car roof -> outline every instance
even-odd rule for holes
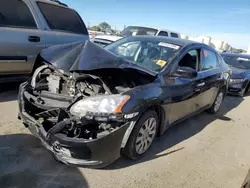
[[[160,36],[152,36],[146,35],[144,36],[131,36],[128,38],[139,38],[143,39],[144,38],[150,40],[162,40],[160,41],[165,42],[181,46],[185,47],[185,46],[193,44],[197,44],[206,46],[210,48],[211,48],[211,47],[205,44],[189,40],[177,38],[172,37]]]
[[[250,54],[246,54],[232,53],[221,53],[221,55],[225,56],[238,57],[246,58],[250,58]]]
[[[163,31],[175,33],[179,35],[180,35],[180,33],[176,31],[168,29],[159,28],[155,27],[141,26],[132,25],[127,27],[138,27],[151,29],[155,29],[159,31]]]
[[[31,0],[37,2],[41,2],[50,4],[63,7],[66,8],[72,9],[70,8],[69,8],[67,4],[63,3],[58,0]]]

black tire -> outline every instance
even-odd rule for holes
[[[246,88],[244,88],[243,90],[242,88],[240,95],[238,96],[243,97],[244,97],[244,96],[246,93]]]
[[[128,141],[126,145],[124,150],[124,154],[129,158],[133,160],[139,159],[140,158],[145,155],[151,146],[157,133],[159,125],[158,116],[156,112],[152,110],[148,110],[142,115],[136,123],[134,129],[133,129]],[[144,124],[149,118],[155,118],[156,122],[156,133],[153,138],[153,140],[150,145],[143,154],[138,154],[136,151],[136,140],[138,135],[141,128]]]
[[[244,95],[243,96],[246,94],[248,94],[250,90],[249,91],[250,87],[250,83],[249,81],[245,88]]]
[[[223,97],[222,100],[223,101],[225,94],[225,89],[223,88],[221,89],[220,89],[217,95],[213,104],[207,111],[207,112],[211,114],[215,114],[219,111],[221,104],[220,105],[218,109],[215,108],[216,102],[217,99],[220,94],[221,96],[221,92]]]

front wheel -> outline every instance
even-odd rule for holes
[[[151,145],[156,135],[158,128],[158,116],[155,111],[149,110],[148,109],[141,117],[137,122],[130,136],[125,148],[124,153],[128,158],[133,159],[137,159],[141,157],[147,152]]]
[[[221,106],[223,99],[225,95],[225,90],[223,89],[221,89],[218,93],[215,100],[213,104],[208,110],[209,113],[214,114],[218,112]]]

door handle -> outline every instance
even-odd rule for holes
[[[28,40],[31,42],[40,42],[40,37],[36,36],[29,36]]]
[[[204,82],[197,84],[197,87],[201,87],[205,85],[205,82]]]

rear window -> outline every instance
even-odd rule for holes
[[[37,28],[35,21],[27,5],[23,2],[19,0],[5,0],[0,3],[0,26],[14,27],[29,28]]]
[[[175,33],[171,33],[171,37],[178,38],[179,38],[179,35]]]
[[[50,29],[54,30],[65,31],[79,34],[83,34],[88,35],[88,33],[85,25],[79,15],[74,11],[68,8],[65,8],[60,6],[52,5],[47,3],[37,2],[38,6],[40,9],[46,20],[48,25],[49,25]]]

